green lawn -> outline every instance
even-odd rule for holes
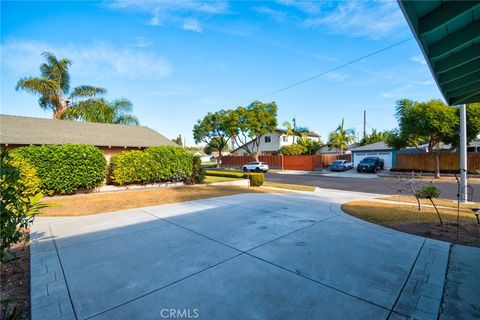
[[[241,180],[241,178],[220,177],[218,177],[220,176],[205,176],[204,183],[207,184],[222,182],[233,181]]]
[[[307,191],[312,192],[316,189],[315,188],[314,186],[301,185],[293,184],[287,184],[281,183],[271,182],[265,181],[267,182],[264,182],[263,186],[270,187],[274,187],[278,188],[294,190],[301,191]]]

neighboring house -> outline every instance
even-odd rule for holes
[[[383,141],[367,145],[353,148],[351,150],[352,158],[355,168],[363,158],[370,157],[378,157],[384,160],[384,168],[391,168],[395,166],[396,158],[396,151],[388,146]]]
[[[278,155],[281,147],[293,144],[299,141],[301,138],[297,136],[290,136],[286,134],[286,130],[282,129],[276,129],[274,132],[260,136],[259,151],[259,155]],[[307,139],[315,141],[320,142],[320,135],[311,131],[306,134]],[[246,151],[241,147],[239,147],[231,152],[231,154],[237,156],[241,156],[248,155]],[[249,149],[253,149],[254,144],[253,140],[247,143]]]
[[[330,149],[327,144],[325,144],[321,146],[321,148],[315,153],[318,154],[340,154],[340,150],[336,148]],[[353,143],[355,144],[348,145],[346,150],[344,150],[343,154],[351,154],[351,149],[357,147],[358,144],[357,143]]]
[[[202,163],[206,162],[210,162],[211,160],[211,156],[208,155],[201,151],[195,150],[189,150],[188,152],[194,156],[199,156],[201,160]]]
[[[474,141],[470,142],[467,148],[467,152],[480,152],[480,141],[476,140],[478,141]]]
[[[57,120],[19,116],[5,115],[0,115],[0,145],[2,148],[11,149],[22,146],[36,145],[86,144],[95,146],[101,149],[107,158],[124,150],[139,150],[154,146],[163,146],[167,145],[178,146],[169,139],[150,128],[145,126],[134,126],[115,124],[110,124],[87,122],[82,122],[67,120]]]

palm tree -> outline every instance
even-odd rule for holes
[[[302,127],[297,127],[295,118],[293,118],[291,123],[287,121],[283,123],[283,126],[286,127],[286,132],[284,133],[288,136],[292,136],[294,137],[291,145],[295,144],[295,137],[297,137],[301,138],[307,135],[309,131],[308,128]]]
[[[65,110],[85,98],[89,99],[93,99],[98,96],[106,93],[106,89],[87,85],[78,86],[71,90],[70,85],[70,76],[68,68],[71,63],[71,60],[65,58],[60,60],[51,52],[45,52],[41,54],[46,58],[46,63],[42,63],[40,67],[41,77],[26,77],[19,80],[16,86],[16,90],[21,89],[40,96],[39,100],[39,104],[42,109],[52,109],[54,119],[60,119]]]
[[[339,150],[340,154],[342,154],[349,144],[355,141],[355,134],[353,129],[344,129],[344,120],[343,117],[341,123],[334,132],[330,133],[329,140],[327,144],[330,150],[334,149]]]
[[[126,99],[119,99],[109,102],[101,97],[96,99],[89,99],[78,102],[65,110],[60,118],[64,119],[77,120],[89,122],[108,123],[130,125],[138,125],[139,121],[136,117],[130,114],[133,107],[132,103]]]

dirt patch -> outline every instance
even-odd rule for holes
[[[144,190],[118,191],[119,192],[90,194],[86,194],[67,196],[60,196],[49,198],[42,200],[47,203],[53,203],[59,206],[50,207],[42,210],[40,216],[75,216],[109,212],[127,209],[165,204],[224,196],[245,193],[279,193],[279,191],[273,191],[266,188],[243,187],[233,186],[208,185],[206,186],[197,186],[166,189],[167,188]]]
[[[436,212],[432,207],[424,207],[422,211],[418,211],[416,206],[370,201],[353,201],[342,204],[342,210],[351,215],[364,220],[400,231],[425,237],[464,245],[480,247],[480,227],[470,210],[461,210],[459,214],[458,239],[457,238],[457,211],[453,208],[441,208],[439,209],[444,225],[440,225],[438,219]]]
[[[473,223],[467,223],[463,222],[458,227],[458,240],[457,237],[457,223],[447,223],[442,226],[434,223],[403,223],[387,224],[383,225],[393,229],[404,232],[438,240],[469,246],[480,247],[480,225]]]
[[[0,290],[1,296],[1,306],[2,310],[0,314],[3,316],[5,309],[7,306],[6,319],[30,319],[30,294],[29,290],[30,272],[30,260],[29,241],[27,238],[25,241],[13,247],[11,251],[15,254],[7,264],[1,266],[1,286]]]

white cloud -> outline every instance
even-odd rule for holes
[[[184,30],[196,32],[202,32],[202,27],[199,25],[197,20],[195,19],[187,19],[183,25],[182,29]]]
[[[251,8],[258,13],[266,15],[279,22],[281,22],[285,21],[287,17],[287,13],[282,11],[273,9],[267,6],[262,5],[262,6],[255,7]]]
[[[183,0],[180,1],[176,0],[115,0],[111,1],[106,1],[106,6],[116,9],[136,10],[142,12],[161,12],[184,11],[206,13],[216,14],[223,13],[228,9],[228,3],[225,1],[211,1]]]
[[[322,6],[322,2],[320,1],[308,1],[288,0],[278,0],[277,2],[283,5],[288,7],[292,7],[296,8],[305,13],[312,14],[316,14],[320,11]]]
[[[150,25],[155,26],[159,26],[161,24],[159,16],[154,16],[150,18],[149,23]]]
[[[410,58],[410,62],[411,61],[422,64],[422,65],[426,65],[427,64],[424,57],[421,55],[417,55],[419,56],[414,56]]]
[[[57,46],[42,42],[21,40],[11,40],[1,45],[1,66],[19,75],[34,75],[33,70],[38,70],[39,65],[43,62],[42,52],[50,51],[60,58],[66,57],[73,61],[70,69],[73,74],[88,76],[93,76],[98,78],[107,77],[111,77],[127,79],[156,79],[166,77],[171,73],[171,69],[170,65],[166,59],[152,52],[136,49],[121,47],[117,47],[104,42],[97,42],[87,45],[68,43]]]
[[[142,37],[137,37],[136,39],[135,37],[135,42],[133,44],[134,47],[141,48],[145,48],[150,47],[153,43],[152,41],[146,38]]]
[[[320,26],[325,27],[334,33],[339,33],[346,34],[357,37],[366,37],[374,39],[378,39],[388,37],[397,34],[402,29],[407,30],[404,18],[396,2],[392,1],[350,1],[346,2],[337,2],[334,7],[327,11],[323,12],[316,16],[311,16],[304,20],[304,25],[308,27],[315,27]]]
[[[337,71],[333,71],[333,72],[328,73],[324,76],[328,79],[335,82],[341,82],[349,77],[349,75],[345,73]]]
[[[394,89],[386,92],[382,92],[381,94],[383,97],[390,98],[400,98],[411,95],[413,91],[414,92],[420,91],[424,91],[423,88],[419,90],[418,91],[419,87],[426,86],[432,86],[435,82],[430,80],[427,80],[423,81],[413,81],[411,82]]]
[[[149,16],[147,23],[153,26],[174,25],[185,30],[197,32],[201,31],[198,21],[193,24],[184,21],[193,15],[198,17],[205,16],[223,14],[227,13],[229,7],[227,1],[211,1],[183,0],[179,1],[169,0],[114,0],[105,2],[106,6],[112,9],[141,13]]]

